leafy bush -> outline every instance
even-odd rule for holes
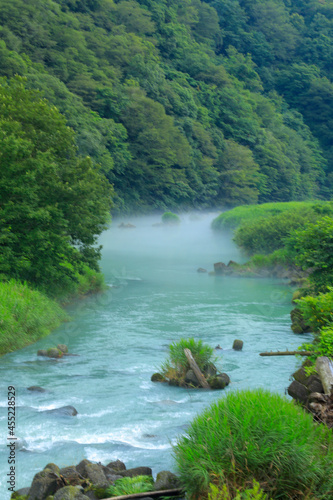
[[[323,426],[315,426],[311,416],[282,396],[259,389],[254,391],[243,391],[229,393],[194,419],[185,436],[180,437],[174,451],[179,477],[190,499],[208,498],[211,482],[221,489],[225,484],[228,491],[235,496],[238,490],[242,491],[252,486],[254,478],[271,498],[296,499],[310,498],[312,493],[316,499],[331,498],[333,493],[332,461],[333,457],[333,437],[331,432]]]
[[[208,494],[208,500],[233,500],[231,499],[238,500],[268,500],[268,496],[262,491],[259,484],[254,479],[253,484],[253,488],[247,489],[241,492],[242,491],[237,490],[236,497],[231,493],[226,484],[222,485],[221,489],[214,485],[215,484],[210,484],[210,491]]]
[[[114,486],[110,486],[106,491],[107,494],[111,496],[119,496],[152,491],[154,482],[152,476],[140,476],[131,477],[126,477],[116,480]]]
[[[296,210],[302,210],[311,208],[318,213],[321,213],[327,211],[332,212],[333,208],[331,203],[327,202],[278,202],[274,203],[266,203],[259,205],[243,205],[223,213],[213,220],[212,224],[212,228],[217,230],[222,229],[234,229],[244,223],[254,222],[285,212]]]
[[[165,212],[162,216],[162,220],[163,224],[170,225],[177,225],[180,223],[180,219],[179,216],[171,212]]]
[[[319,335],[315,338],[313,343],[303,343],[299,348],[299,350],[304,350],[308,351],[312,353],[308,358],[311,362],[315,363],[316,359],[321,356],[326,356],[333,359],[333,323],[328,326],[322,328]],[[313,370],[310,370],[309,373],[313,373]]]
[[[36,290],[30,289],[26,284],[22,284],[14,280],[6,282],[0,282],[0,323],[1,327],[0,344],[0,355],[26,346],[49,334],[51,330],[60,325],[62,321],[68,320],[68,316],[64,310],[55,302]]]
[[[302,314],[305,323],[311,328],[314,333],[318,333],[322,327],[333,321],[333,288],[329,287],[329,293],[320,293],[316,296],[309,295],[295,300]]]
[[[188,339],[180,339],[180,341],[174,343],[169,346],[169,356],[166,362],[162,366],[161,373],[166,378],[175,378],[180,379],[186,376],[186,372],[191,368],[185,355],[184,350],[186,348],[190,349],[193,356],[200,369],[203,371],[204,367],[212,360],[214,349],[211,347],[205,344],[200,340],[195,340],[193,337]]]

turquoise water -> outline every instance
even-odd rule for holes
[[[173,469],[172,446],[194,416],[209,404],[229,391],[247,388],[264,387],[283,394],[296,364],[294,357],[259,357],[259,351],[293,349],[304,341],[290,331],[291,290],[282,280],[221,278],[197,273],[196,268],[201,267],[211,270],[216,261],[243,260],[228,234],[215,234],[209,229],[213,214],[184,216],[179,227],[151,227],[160,217],[149,217],[117,221],[100,237],[103,248],[102,268],[109,286],[107,292],[79,301],[68,308],[73,320],[59,328],[48,337],[31,346],[0,358],[1,395],[0,478],[1,499],[9,498],[6,482],[8,449],[7,445],[7,386],[15,386],[17,394],[17,434],[22,447],[16,454],[16,488],[29,486],[35,473],[51,461],[61,466],[77,463],[84,458],[105,463],[117,459],[123,460],[129,467],[144,465],[152,467],[154,474],[160,470]],[[150,382],[151,375],[165,359],[169,343],[188,336],[206,341],[211,347],[219,343],[225,350],[216,352],[219,366],[229,374],[232,383],[226,390],[218,392],[180,389]],[[36,350],[58,344],[66,342],[71,353],[79,355],[55,361],[37,357]],[[77,417],[57,417],[43,411],[71,404],[79,411]],[[231,348],[235,337],[244,340],[243,352],[234,352]],[[44,393],[31,393],[25,389],[32,385],[39,385],[48,390]],[[135,223],[136,229],[120,229],[116,226],[120,221]]]

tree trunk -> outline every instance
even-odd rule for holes
[[[316,369],[318,373],[322,383],[325,393],[329,395],[333,392],[333,362],[327,357],[323,356],[316,359]]]
[[[313,353],[311,353],[307,351],[290,351],[286,350],[288,351],[266,352],[260,353],[260,356],[281,356],[294,355],[309,356]]]
[[[210,389],[210,387],[204,376],[198,366],[194,359],[190,349],[186,348],[184,350],[185,355],[189,362],[191,368],[194,372],[201,387],[208,389]]]

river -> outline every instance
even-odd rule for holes
[[[16,488],[30,486],[34,475],[50,462],[63,466],[75,464],[84,458],[105,463],[117,459],[124,461],[128,467],[143,465],[152,467],[154,474],[161,470],[174,469],[172,446],[195,415],[208,405],[228,392],[246,388],[263,387],[283,394],[297,362],[293,357],[260,357],[259,352],[266,350],[296,349],[302,340],[290,330],[291,290],[282,280],[215,277],[195,272],[199,266],[211,270],[215,261],[243,260],[228,233],[215,233],[209,227],[214,214],[184,215],[178,227],[152,227],[160,218],[156,216],[122,219],[113,223],[100,239],[102,246],[102,267],[108,286],[107,291],[72,304],[68,309],[73,321],[63,325],[46,338],[26,348],[4,356],[0,360],[1,397],[0,476],[0,499],[9,499],[5,475],[9,472],[7,440],[7,386],[15,386],[17,395],[16,434],[20,440],[21,449],[16,451]],[[231,385],[223,391],[187,390],[150,382],[150,377],[166,358],[168,345],[184,336],[201,339],[213,347],[219,343],[224,349],[216,352],[219,367],[231,377]],[[49,360],[36,356],[37,350],[53,346],[59,343],[66,343],[71,353],[79,355],[58,360]],[[77,417],[58,417],[44,411],[72,404],[78,411]],[[230,349],[235,338],[244,340],[243,351],[237,352]],[[48,390],[44,393],[29,392],[26,387],[38,385]],[[122,221],[136,224],[134,229],[119,229],[118,224]]]

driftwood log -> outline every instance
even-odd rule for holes
[[[210,389],[210,387],[207,381],[202,373],[193,357],[192,353],[191,353],[190,349],[186,348],[185,347],[184,352],[186,357],[189,363],[191,368],[195,374],[198,381],[201,387],[208,389]]]
[[[290,351],[286,350],[288,351],[266,352],[260,353],[260,356],[283,356],[294,355],[309,356],[313,353],[306,351]]]
[[[321,380],[325,393],[329,395],[333,392],[333,363],[327,356],[323,356],[316,359],[316,370]]]
[[[178,489],[173,489],[156,491],[152,491],[141,493],[140,493],[111,497],[104,500],[121,500],[134,499],[148,497],[170,496],[174,496],[183,494],[185,492],[180,488],[176,488]]]

